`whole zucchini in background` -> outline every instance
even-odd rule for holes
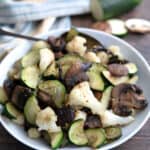
[[[142,0],[91,0],[91,9],[93,16],[96,20],[105,20],[113,17],[118,16],[132,9],[139,4]]]

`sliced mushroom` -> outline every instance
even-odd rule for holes
[[[100,30],[111,34],[111,29],[110,25],[106,22],[97,22],[93,24],[92,27],[93,28],[97,30]]]
[[[112,109],[114,112],[115,113],[122,116],[127,116],[131,114],[133,112],[130,110],[135,109],[144,109],[147,105],[148,104],[146,99],[145,98],[143,94],[143,91],[136,85],[124,83],[119,85],[118,85],[113,88],[112,93],[112,100],[111,105],[112,103]]]
[[[49,43],[51,47],[54,52],[64,51],[65,49],[66,43],[63,38],[56,38],[52,36],[51,35],[48,39],[48,43]]]
[[[98,128],[102,127],[102,124],[99,116],[97,115],[88,115],[84,125],[85,128]]]
[[[13,91],[11,100],[14,105],[18,108],[22,110],[23,110],[25,104],[27,99],[31,96],[32,92],[33,91],[29,88],[23,86],[17,85],[14,89]]]
[[[95,97],[99,100],[101,100],[102,96],[102,92],[98,91],[93,91]]]
[[[47,93],[40,90],[37,92],[37,99],[38,97],[40,107],[44,108],[48,106],[46,105],[53,107],[53,108],[56,107],[54,102],[51,98],[50,94]]]
[[[108,69],[110,73],[114,76],[120,76],[118,77],[123,76],[124,76],[128,75],[128,71],[127,67],[123,66],[125,65],[119,64],[110,64],[109,66],[108,64]]]
[[[75,116],[75,112],[73,108],[69,106],[65,106],[67,107],[63,107],[56,110],[57,118],[58,116],[58,122],[57,120],[58,125],[62,126],[60,127],[65,127],[67,123],[68,125],[70,123],[74,120]]]
[[[108,64],[124,64],[128,63],[128,61],[124,59],[122,60],[123,59],[118,59],[120,58],[116,55],[114,55],[110,54],[112,53],[110,52],[109,51],[110,55],[112,55],[111,57],[109,59]]]
[[[12,96],[13,89],[14,89],[16,85],[20,84],[20,80],[16,80],[8,79],[6,81],[5,79],[4,85],[4,89],[6,93],[9,98]]]
[[[89,68],[90,66],[91,68],[91,63],[85,63],[85,64],[77,62],[78,63],[75,63],[72,65],[71,66],[68,70],[65,76],[65,83],[68,88],[69,89],[73,88],[75,85],[79,83],[84,81],[88,81],[89,79],[86,73],[86,72]]]

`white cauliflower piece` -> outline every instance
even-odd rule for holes
[[[81,119],[85,121],[87,116],[87,114],[85,112],[78,110],[75,112],[75,116],[74,120],[76,120]]]
[[[46,48],[42,49],[40,51],[40,64],[39,65],[41,72],[45,71],[48,66],[53,62],[55,58],[54,54],[50,49]]]
[[[97,53],[97,57],[99,57],[99,59],[100,59],[102,64],[107,64],[109,59],[108,54],[107,53],[102,51],[102,52]]]
[[[119,125],[125,125],[131,123],[133,120],[134,122],[134,117],[133,116],[123,117],[119,116],[115,114],[110,110],[106,110],[102,116],[101,115],[101,120],[104,127],[112,126]]]
[[[67,102],[71,105],[76,106],[81,106],[86,107],[90,109],[91,109],[92,113],[95,114],[101,115],[103,114],[105,109],[101,103],[102,102],[99,102],[93,94],[91,90],[88,82],[86,81],[84,82],[83,82],[75,86],[70,93],[69,97],[69,101]]]
[[[115,55],[116,55],[121,59],[123,59],[123,56],[120,51],[120,47],[116,45],[113,45],[109,47],[108,50],[114,54]]]
[[[86,39],[80,36],[75,36],[71,41],[67,43],[66,47],[67,51],[72,53],[73,52],[77,53],[81,56],[83,56],[84,55],[87,48],[84,44],[86,43]]]
[[[90,62],[94,62],[99,63],[101,62],[100,58],[93,52],[87,52],[84,56],[84,58]]]
[[[51,109],[53,108],[48,107],[44,109],[39,112],[38,113],[36,119],[36,124],[39,128],[39,130],[45,130],[51,132],[57,132],[61,131],[61,129],[58,125],[57,127],[56,121],[57,123],[57,116],[53,110]]]

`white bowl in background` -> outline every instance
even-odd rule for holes
[[[148,100],[149,104],[150,102],[150,91],[149,93],[150,87],[150,68],[148,64],[142,55],[134,48],[122,40],[113,36],[110,35],[103,32],[93,30],[84,28],[78,28],[79,31],[83,33],[91,36],[95,38],[101,42],[107,47],[111,45],[118,45],[121,49],[121,51],[125,57],[126,58],[137,64],[139,71],[138,73],[139,77],[138,85],[143,89],[144,93],[144,94]],[[0,121],[4,128],[14,137],[19,141],[28,146],[35,149],[40,150],[49,150],[50,146],[43,141],[45,140],[39,139],[35,140],[29,138],[23,128],[13,123],[8,119],[4,117],[0,116]],[[129,125],[123,127],[123,133],[122,137],[115,141],[106,145],[103,146],[99,149],[103,150],[106,150],[111,149],[127,141],[128,140],[138,132],[144,125],[148,119],[150,115],[150,103],[147,108],[136,115],[135,121]],[[20,43],[20,45],[12,51],[9,54],[2,62],[0,65],[0,86],[2,86],[4,81],[7,77],[7,74],[10,69],[14,63],[28,52],[30,47],[32,43],[29,41],[25,41],[24,43]],[[67,31],[69,29],[62,29],[58,30],[52,31],[43,36],[41,34],[41,37],[45,37],[46,38],[51,35],[56,36],[58,36]],[[79,150],[90,149],[87,147],[68,147],[64,149],[81,149]]]

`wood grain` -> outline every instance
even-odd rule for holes
[[[140,150],[149,150],[150,148],[150,120],[149,120],[139,133],[134,136],[134,137],[124,144],[115,149],[118,150],[127,150],[131,149]],[[144,35],[129,34],[123,39],[125,40],[138,49],[147,60],[149,63],[150,65],[150,34]],[[20,143],[7,133],[1,125],[0,128],[0,150],[33,150],[29,148]],[[150,16],[149,12],[150,6],[150,0],[143,0],[143,3],[138,7],[134,10],[123,16],[121,17],[124,19],[126,19],[132,17],[139,17],[143,18],[148,19],[150,20]],[[80,16],[72,17],[72,19],[73,25],[78,26],[87,27],[91,27],[91,26],[94,21],[90,15],[82,15],[84,16]]]

